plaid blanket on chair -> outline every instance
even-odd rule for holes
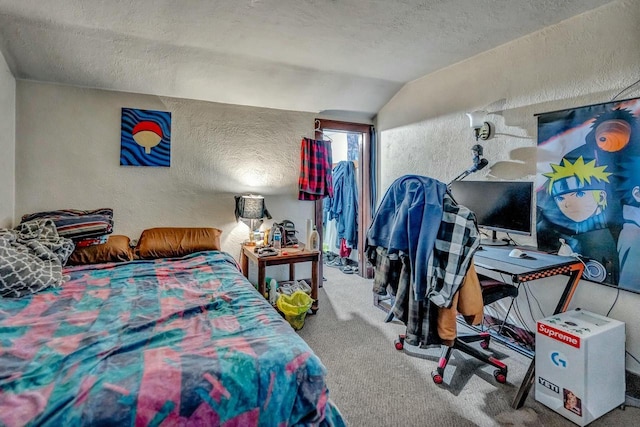
[[[462,283],[465,277],[474,254],[480,243],[475,214],[467,208],[456,204],[449,194],[445,194],[443,201],[443,214],[434,247],[428,262],[429,282],[427,298],[439,307],[450,307],[454,295]]]

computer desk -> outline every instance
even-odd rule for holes
[[[512,258],[507,256],[514,246],[484,246],[474,254],[474,264],[479,274],[483,270],[498,273],[503,281],[507,276],[515,287],[523,283],[539,279],[560,275],[569,275],[568,279],[553,314],[557,314],[566,311],[578,284],[584,268],[583,262],[575,258],[559,256],[536,251],[531,249],[522,249],[528,256],[524,258]],[[514,410],[522,407],[533,384],[535,371],[535,354],[512,403]]]

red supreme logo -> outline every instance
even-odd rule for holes
[[[549,337],[574,347],[576,348],[580,348],[580,337],[575,336],[559,330],[555,328],[549,326],[542,323],[538,323],[538,332]]]

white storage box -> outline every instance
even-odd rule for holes
[[[625,402],[625,326],[622,322],[593,313],[578,309],[545,318],[537,322],[535,357],[535,399],[580,426],[584,426]]]

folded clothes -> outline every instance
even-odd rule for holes
[[[71,239],[75,242],[86,239],[104,236],[112,233],[114,224],[113,219],[113,210],[110,208],[100,208],[102,209],[90,210],[64,209],[60,210],[38,212],[25,215],[21,218],[21,223],[27,222],[37,219],[51,219],[54,223],[59,236]]]

